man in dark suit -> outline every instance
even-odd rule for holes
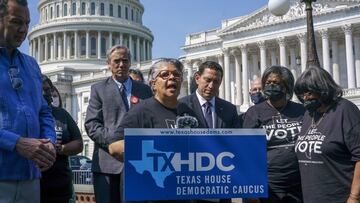
[[[236,108],[233,104],[217,97],[217,96],[223,75],[222,67],[217,63],[212,61],[206,61],[199,66],[199,70],[195,75],[195,79],[197,86],[195,93],[180,99],[178,106],[178,113],[181,115],[187,114],[196,117],[199,123],[199,128],[240,128],[240,123]],[[217,202],[226,203],[231,203],[231,199],[222,199],[220,200],[196,200],[197,203]]]
[[[198,87],[194,94],[181,98],[178,105],[178,111],[180,115],[187,114],[193,116],[197,118],[199,122],[199,128],[239,128],[240,124],[236,108],[233,104],[222,99],[217,97],[217,96],[222,79],[223,75],[223,71],[221,66],[217,63],[212,61],[206,61],[199,66],[199,70],[195,75],[195,80]]]
[[[95,145],[93,156],[92,168],[94,183],[94,189],[96,202],[101,203],[117,203],[121,202],[122,195],[121,180],[121,173],[123,168],[123,164],[108,153],[108,146],[111,139],[115,134],[119,133],[117,129],[124,115],[132,106],[137,104],[140,100],[148,98],[152,96],[152,92],[149,86],[133,80],[129,77],[129,70],[131,62],[131,56],[127,47],[116,45],[108,50],[107,55],[107,64],[112,73],[112,76],[91,86],[91,94],[86,116],[85,126],[88,136],[94,141]]]

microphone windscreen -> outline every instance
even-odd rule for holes
[[[183,115],[185,116],[179,116],[176,120],[176,124],[177,128],[197,128],[199,125],[198,121],[195,117],[187,115]]]

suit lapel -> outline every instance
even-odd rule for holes
[[[202,108],[198,99],[195,92],[191,96],[191,107],[194,111],[196,115],[199,120],[200,127],[201,126],[208,127],[203,113]]]
[[[223,113],[224,113],[223,108],[223,107],[220,102],[218,98],[216,96],[215,98],[215,115],[216,123],[215,121],[216,125],[215,128],[221,128],[223,123],[223,119],[222,121],[221,116],[217,116],[220,115]]]
[[[106,98],[110,98],[115,101],[116,105],[123,107],[125,105],[121,97],[120,91],[118,86],[115,82],[111,77],[109,77],[106,84],[107,84],[107,86],[104,91],[108,92],[107,93]]]

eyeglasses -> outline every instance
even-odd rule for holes
[[[23,82],[21,78],[19,78],[20,69],[15,65],[11,65],[9,68],[8,72],[11,82],[13,89],[18,90],[22,88]]]
[[[157,74],[155,78],[159,77],[165,80],[169,79],[171,75],[173,76],[175,80],[181,80],[182,77],[182,73],[178,71],[174,71],[170,72],[170,71],[163,70],[161,71]]]

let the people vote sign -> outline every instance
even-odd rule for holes
[[[267,183],[266,142],[265,131],[260,129],[125,129],[125,200],[130,201],[153,200],[207,199],[266,197],[268,192]]]

